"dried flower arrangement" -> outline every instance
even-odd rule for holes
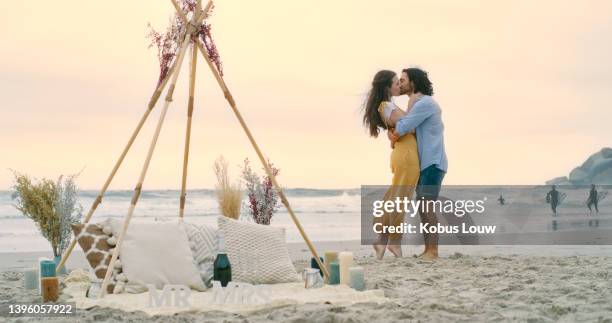
[[[148,37],[151,41],[149,48],[156,46],[160,69],[160,73],[157,86],[159,86],[167,75],[172,64],[177,55],[182,40],[181,37],[185,31],[185,25],[179,15],[175,13],[171,19],[166,31],[162,33],[157,31],[148,23],[149,30]],[[205,21],[202,24],[198,34],[204,45],[206,51],[211,60],[215,65],[221,76],[223,76],[223,68],[220,56],[211,34],[211,25]],[[188,15],[194,15],[196,8],[196,0],[180,0],[179,4]],[[209,12],[209,17],[212,13],[213,7]]]
[[[67,177],[60,176],[56,182],[48,179],[36,180],[33,181],[29,176],[13,171],[15,178],[14,191],[11,197],[15,202],[14,206],[25,216],[33,220],[44,238],[50,242],[55,257],[61,256],[69,245],[72,237],[72,233],[71,224],[78,223],[82,216],[83,207],[77,202],[77,188],[75,182],[76,175],[67,176]]]
[[[265,176],[262,181],[258,175],[251,168],[249,160],[245,159],[242,171],[242,177],[246,184],[248,199],[248,203],[247,207],[253,221],[259,224],[269,225],[271,221],[273,214],[277,211],[279,199],[278,195],[269,176]],[[279,173],[279,169],[275,168],[272,163],[268,160],[268,164],[274,176],[275,176]]]
[[[240,212],[242,201],[242,191],[239,183],[232,184],[230,181],[228,171],[228,162],[221,155],[215,162],[213,168],[217,178],[216,193],[220,211],[225,216],[234,219],[238,219],[240,216]]]

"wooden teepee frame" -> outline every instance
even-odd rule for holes
[[[186,132],[180,201],[179,219],[183,219],[186,196],[186,183],[190,142],[192,116],[194,104],[195,80],[198,50],[199,50],[214,76],[231,108],[247,136],[277,192],[283,205],[287,208],[289,214],[326,278],[329,274],[326,268],[321,262],[319,256],[292,209],[282,189],[265,159],[259,147],[236,106],[234,99],[218,69],[212,61],[197,35],[202,23],[212,6],[212,0],[202,9],[200,0],[196,0],[196,9],[190,21],[175,0],[170,0],[185,25],[185,29],[177,55],[167,74],[157,87],[151,97],[147,109],[137,125],[110,174],[85,217],[83,223],[87,224],[101,202],[104,195],[121,164],[152,110],[158,101],[166,85],[170,82],[159,119],[143,166],[136,186],[133,192],[130,206],[126,216],[103,281],[101,298],[107,294],[107,287],[125,235],[142,190],[142,186],[169,106],[172,100],[176,84],[185,54],[191,44],[191,59],[189,83],[189,95]],[[76,237],[71,242],[58,265],[57,270],[62,268],[73,250],[76,243]]]

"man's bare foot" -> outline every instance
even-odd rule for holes
[[[402,256],[402,250],[401,245],[393,245],[389,244],[388,246],[387,244],[387,249],[397,258],[401,258]]]
[[[413,257],[416,258],[421,258],[424,254],[428,252],[427,247],[423,252],[418,255],[414,254]]]
[[[419,259],[425,261],[434,261],[438,259],[439,257],[437,252],[431,251],[427,251],[420,256]]]

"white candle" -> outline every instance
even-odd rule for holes
[[[349,285],[350,281],[349,270],[353,263],[353,253],[351,252],[340,252],[339,254],[340,276],[340,284],[342,284]]]
[[[349,270],[350,282],[350,286],[356,290],[361,291],[365,290],[364,271],[363,267],[350,267]]]

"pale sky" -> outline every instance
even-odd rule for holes
[[[400,70],[413,64],[427,69],[434,84],[435,97],[442,106],[449,166],[445,184],[540,184],[553,177],[564,175],[604,146],[611,146],[612,94],[612,2],[608,1],[345,1],[254,1],[218,0],[212,17],[213,35],[224,63],[226,80],[248,125],[265,154],[281,169],[280,183],[287,187],[341,188],[390,183],[388,139],[369,137],[361,123],[360,108],[372,78],[378,69]],[[83,171],[78,183],[82,189],[98,189],[104,182],[148,102],[159,73],[155,49],[148,49],[147,23],[164,30],[173,11],[170,1],[161,0],[39,1],[1,1],[0,6],[0,99],[0,189],[10,189],[12,177],[8,167],[42,178]],[[239,174],[238,166],[246,156],[258,163],[249,143],[203,61],[199,60],[188,188],[209,188],[215,185],[212,163],[221,153],[230,161],[234,178]],[[188,79],[185,65],[144,185],[144,189],[179,188],[183,155]],[[135,185],[162,105],[160,100],[110,188],[129,189]],[[406,98],[396,100],[403,107]]]

